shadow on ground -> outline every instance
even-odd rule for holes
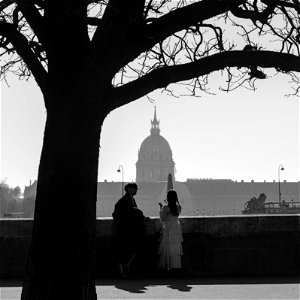
[[[177,290],[181,292],[188,292],[192,290],[193,286],[198,285],[232,285],[255,284],[253,285],[262,284],[285,284],[298,283],[300,282],[300,278],[294,276],[290,277],[271,276],[273,277],[227,277],[193,278],[187,278],[183,277],[179,278],[162,278],[122,279],[115,278],[107,279],[100,279],[96,280],[96,286],[114,285],[116,288],[133,293],[140,294],[145,293],[150,286],[166,286],[171,289]]]
[[[156,279],[158,280],[150,279],[130,279],[126,280],[122,279],[124,280],[117,280],[117,281],[114,285],[116,288],[127,291],[133,293],[144,293],[147,291],[147,287],[154,286],[158,286],[160,285],[183,292],[189,292],[192,288],[192,286],[189,286],[186,282],[181,279]],[[99,285],[103,285],[102,281],[96,284]],[[107,281],[111,283],[112,285],[113,281]]]

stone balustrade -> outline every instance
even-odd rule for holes
[[[254,215],[244,216],[192,217],[181,217],[180,221],[182,225],[184,242],[183,243],[183,276],[238,276],[243,275],[248,276],[253,275],[257,276],[264,275],[296,275],[300,273],[300,215]],[[21,278],[24,271],[32,226],[32,219],[0,219],[0,278]],[[112,277],[117,275],[116,265],[113,253],[114,235],[114,225],[111,218],[97,219],[97,230],[96,273],[97,277]],[[158,218],[150,218],[146,223],[146,236],[144,250],[136,261],[136,271],[145,276],[156,276],[157,251],[160,228],[161,224]]]

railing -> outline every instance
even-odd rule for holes
[[[277,202],[269,202],[265,203],[265,208],[296,208],[300,209],[300,202],[288,201],[286,201],[282,200],[281,203]]]
[[[3,215],[4,218],[23,218],[24,213],[22,212],[5,212]]]

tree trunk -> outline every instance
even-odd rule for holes
[[[21,300],[36,299],[73,299],[97,299],[95,288],[94,271],[95,261],[96,211],[97,178],[98,166],[100,133],[102,123],[107,113],[98,113],[92,105],[85,105],[89,102],[79,98],[77,99],[64,99],[64,103],[72,103],[70,111],[62,106],[55,109],[48,109],[43,146],[39,169],[37,192],[32,238],[23,285]]]

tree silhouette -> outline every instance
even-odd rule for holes
[[[299,46],[300,38],[299,12],[300,4],[299,0],[180,0],[176,1],[160,0],[1,0],[0,5],[0,39],[2,64],[1,75],[5,81],[7,72],[12,72],[25,79],[33,75],[42,92],[47,113],[42,153],[39,167],[37,193],[32,237],[21,299],[96,299],[94,276],[94,265],[97,176],[101,127],[105,118],[110,111],[135,100],[158,88],[167,88],[171,83],[182,82],[191,96],[206,91],[209,83],[209,74],[221,69],[228,79],[222,89],[229,91],[240,86],[253,87],[256,80],[268,78],[268,68],[283,73],[288,73],[295,84],[295,95],[299,92],[299,81],[297,74],[300,70]]]

